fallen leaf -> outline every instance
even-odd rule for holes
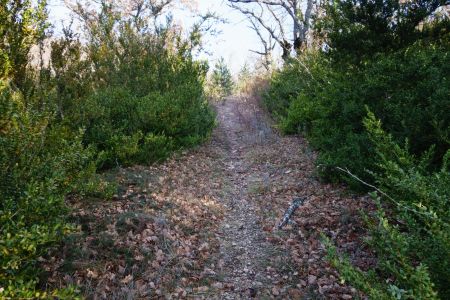
[[[122,284],[126,284],[130,283],[133,279],[133,276],[130,274],[128,275],[123,279],[121,281]]]

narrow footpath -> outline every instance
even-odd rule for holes
[[[54,287],[73,285],[80,287],[80,293],[88,299],[338,299],[358,298],[358,293],[339,279],[338,274],[325,259],[326,251],[321,242],[321,235],[327,236],[337,245],[339,250],[351,254],[350,259],[362,269],[370,268],[372,262],[361,240],[364,234],[359,209],[370,210],[370,199],[351,195],[342,187],[321,183],[318,178],[314,164],[316,156],[304,139],[298,136],[285,137],[278,134],[254,97],[236,96],[215,104],[218,124],[210,140],[198,148],[183,152],[160,164],[119,169],[105,175],[112,177],[120,183],[120,192],[110,201],[96,199],[72,200],[73,221],[80,225],[80,232],[70,237],[54,256],[41,262],[47,271],[48,284]],[[294,214],[290,223],[281,230],[275,228],[295,197],[303,197],[307,200]]]

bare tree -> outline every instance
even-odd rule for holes
[[[317,0],[228,0],[229,6],[245,14],[252,22],[261,25],[257,28],[264,28],[270,35],[272,39],[276,41],[283,51],[282,57],[284,60],[288,58],[293,48],[297,53],[307,46],[308,40],[308,35],[311,28],[313,13],[317,6]],[[292,26],[290,30],[287,26]],[[260,34],[255,30],[259,36]]]
[[[259,24],[255,22],[256,21],[251,18],[249,18],[249,22],[251,23],[251,27],[257,34],[262,44],[264,49],[263,52],[255,50],[250,50],[250,51],[262,56],[263,57],[263,61],[262,63],[264,67],[269,72],[273,64],[272,53],[276,45],[276,42],[273,42],[273,39],[271,35],[267,37],[265,37]]]

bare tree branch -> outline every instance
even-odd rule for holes
[[[257,51],[253,50],[249,50],[252,52],[260,55],[263,56],[264,60],[263,64],[264,68],[268,71],[271,69],[272,63],[272,52],[275,47],[276,43],[273,43],[270,35],[267,41],[261,32],[260,28],[256,22],[251,18],[249,18],[249,22],[251,23],[251,27],[257,34],[264,48],[264,52]]]
[[[318,0],[228,0],[229,6],[243,13],[249,17],[256,19],[272,36],[279,44],[283,51],[283,59],[289,58],[292,46],[296,52],[300,52],[308,43],[309,33],[311,29],[311,21]],[[287,22],[279,17],[276,12],[277,8],[281,9],[287,13],[289,21]],[[264,6],[264,10],[272,19],[263,18],[263,13],[256,12],[255,6],[260,7]],[[292,26],[292,34],[291,38],[287,38],[285,29],[289,22]],[[272,27],[271,23],[275,24],[276,29]],[[249,8],[243,9],[246,4]]]
[[[269,32],[273,39],[280,43],[282,42],[276,34],[274,29],[267,25],[264,21],[262,17],[262,12],[258,15],[252,10],[248,10],[236,5],[232,4],[229,6],[231,7],[250,17],[249,19],[253,19],[255,20],[263,27]]]
[[[292,46],[286,39],[280,38],[281,32],[277,34],[276,30],[268,25],[263,18],[263,8],[259,2],[258,5],[260,9],[260,13],[258,14],[253,10],[249,10],[234,4],[235,3],[230,3],[229,6],[239,11],[248,17],[249,20],[254,24],[255,21],[267,31],[270,35],[279,45],[283,51],[283,56],[282,54],[283,59],[287,59],[289,57],[289,53]],[[259,35],[260,35],[259,29],[254,31]],[[254,29],[258,26],[253,26]]]
[[[271,14],[275,20],[278,26],[279,26],[280,34],[284,41],[285,39],[286,41],[286,36],[285,34],[284,27],[280,19],[276,14],[272,7],[268,5],[266,5],[267,9]]]

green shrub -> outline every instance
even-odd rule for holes
[[[69,209],[64,203],[68,194],[92,194],[104,197],[112,196],[114,187],[95,174],[97,167],[110,167],[118,164],[149,163],[163,159],[179,149],[196,145],[208,137],[214,125],[215,117],[204,96],[204,82],[208,67],[206,63],[194,61],[191,53],[195,43],[183,39],[170,23],[149,30],[140,28],[147,20],[132,20],[114,10],[113,3],[101,2],[98,14],[90,10],[86,28],[85,43],[81,43],[69,27],[63,29],[64,37],[51,42],[50,61],[42,60],[40,66],[30,63],[30,49],[44,40],[48,33],[46,1],[0,1],[0,254],[0,298],[75,298],[76,290],[40,291],[39,257],[47,255],[73,227],[65,220]],[[83,6],[76,7],[83,16]]]
[[[442,168],[433,172],[428,171],[431,153],[427,153],[418,159],[394,142],[392,135],[387,135],[381,127],[381,123],[371,112],[364,122],[376,150],[380,173],[375,173],[374,177],[382,192],[381,196],[373,195],[379,206],[376,216],[367,218],[371,237],[366,241],[376,253],[378,260],[375,272],[364,273],[352,267],[348,260],[340,258],[333,247],[329,245],[330,259],[339,270],[344,278],[371,296],[386,295],[394,299],[447,299],[450,295],[448,271],[450,267],[450,258],[448,254],[450,247],[450,173],[449,167],[450,151],[445,155]]]
[[[21,93],[10,88],[3,81],[0,90],[0,179],[0,225],[1,229],[0,242],[0,285],[4,290],[0,295],[6,297],[15,297],[33,292],[38,278],[38,257],[46,255],[48,248],[58,243],[65,234],[74,229],[64,220],[67,210],[64,203],[64,198],[67,193],[80,190],[83,183],[90,180],[95,170],[92,166],[93,151],[83,147],[80,133],[75,134],[65,128],[56,124],[50,125],[53,118],[50,113],[40,111],[24,105],[23,97]]]
[[[159,161],[163,160],[168,157],[175,147],[174,143],[173,138],[162,135],[149,134],[145,136],[142,147],[141,155],[138,159],[139,162]]]
[[[355,188],[362,188],[360,180],[337,173],[337,167],[348,168],[361,179],[380,187],[383,192],[373,198],[380,203],[377,215],[367,217],[370,233],[369,245],[374,249],[379,261],[373,271],[365,272],[356,270],[349,260],[342,259],[330,245],[330,258],[345,279],[374,299],[449,299],[449,224],[450,174],[449,170],[450,118],[448,111],[450,104],[450,68],[448,20],[441,21],[437,18],[426,19],[443,1],[352,1],[348,0],[325,5],[326,15],[317,23],[329,47],[328,52],[306,53],[285,65],[283,69],[273,76],[271,85],[264,98],[266,106],[275,116],[281,129],[286,133],[304,133],[313,147],[319,150],[317,163],[322,176],[329,180],[344,180]],[[368,108],[372,113],[366,119]],[[374,114],[382,121],[376,120]]]
[[[208,86],[208,93],[211,98],[219,99],[223,99],[225,97],[230,96],[235,88],[235,84],[232,77],[231,73],[222,56],[216,63],[214,67],[213,71],[209,79]]]
[[[274,116],[277,121],[287,116],[292,101],[300,94],[303,89],[305,84],[310,84],[312,80],[306,70],[298,61],[292,60],[287,62],[281,71],[275,71],[272,75],[269,88],[263,95],[263,102],[268,111]],[[300,123],[294,123],[291,128],[287,125],[283,126],[285,132],[291,133],[298,131],[296,127]],[[309,55],[298,59],[305,59],[310,57]]]
[[[140,97],[135,96],[129,91],[122,88],[110,88],[100,91],[89,98],[84,106],[80,106],[80,110],[77,114],[81,116],[79,125],[87,129],[84,138],[84,144],[96,146],[97,151],[102,153],[99,158],[101,165],[105,167],[120,164],[128,165],[136,162],[143,163],[150,163],[165,158],[174,150],[195,145],[207,138],[214,123],[214,115],[212,111],[204,100],[201,89],[196,92],[191,91],[189,86],[181,86],[176,90],[163,94],[156,92]]]
[[[339,175],[334,171],[335,166],[344,166],[354,170],[360,170],[359,175],[363,175],[364,168],[371,165],[372,160],[367,136],[362,125],[362,119],[365,113],[364,104],[365,99],[358,94],[362,94],[361,87],[353,81],[347,79],[351,74],[345,75],[341,72],[333,69],[329,61],[318,53],[308,53],[303,57],[291,62],[279,75],[275,75],[274,82],[264,96],[264,101],[269,110],[275,115],[283,132],[289,134],[303,132],[308,138],[312,146],[319,150],[319,157],[316,163],[320,165],[321,176],[329,180],[336,180]],[[297,79],[288,79],[292,77]]]
[[[175,150],[195,145],[208,137],[214,124],[215,117],[205,98],[204,91],[204,84],[207,68],[206,63],[194,61],[186,42],[177,37],[169,36],[163,29],[160,35],[148,33],[138,33],[130,29],[131,23],[116,20],[113,16],[112,21],[118,25],[118,31],[110,31],[108,36],[104,36],[105,31],[93,30],[91,38],[96,41],[87,50],[89,55],[88,59],[94,68],[93,74],[83,74],[83,80],[93,79],[94,83],[91,87],[81,86],[92,91],[72,100],[72,106],[66,105],[64,123],[70,124],[73,129],[85,128],[84,145],[93,145],[100,154],[98,158],[99,166],[104,168],[114,166],[118,164],[127,165],[134,163],[151,163],[166,157]],[[72,55],[74,66],[65,68],[69,70],[77,70],[86,63],[77,62],[80,56]],[[65,91],[73,90],[71,81],[63,80]],[[69,40],[66,44],[78,54],[77,44]],[[56,44],[58,53],[62,53],[60,44]],[[99,27],[111,25],[99,23]],[[111,60],[118,63],[111,64]],[[106,9],[103,13],[108,14]]]
[[[380,257],[380,262],[376,269],[364,272],[354,267],[348,258],[337,252],[336,247],[326,238],[324,238],[324,243],[328,251],[328,259],[331,263],[333,267],[337,268],[342,279],[364,293],[371,299],[438,299],[426,267],[422,265],[414,266],[408,257],[404,255],[405,238],[383,218],[379,217],[380,225],[376,228],[378,236],[383,236],[387,240],[380,246],[389,248],[383,252],[389,252],[392,256],[388,262],[382,261],[387,257]],[[401,250],[397,253],[391,251]],[[390,264],[395,261],[395,266]]]
[[[450,257],[448,253],[450,242],[450,150],[444,155],[442,167],[435,171],[430,171],[429,165],[431,160],[433,147],[419,159],[410,154],[407,149],[403,149],[393,142],[392,136],[385,133],[381,128],[381,122],[377,121],[372,113],[364,122],[369,131],[372,141],[375,145],[379,160],[378,164],[380,172],[375,174],[377,183],[391,198],[398,199],[394,204],[394,216],[402,224],[395,228],[404,239],[406,244],[403,248],[406,256],[427,266],[432,281],[435,285],[439,295],[442,299],[450,297],[450,280],[448,273],[450,266]],[[372,244],[377,246],[379,254],[384,249],[386,255],[392,255],[395,251],[383,246],[383,241],[390,241],[381,236],[374,239]]]
[[[447,44],[424,45],[419,42],[403,50],[390,54],[379,54],[373,62],[367,64],[362,70],[341,69],[333,64],[326,58],[315,55],[294,61],[272,79],[272,84],[265,96],[265,104],[278,118],[281,129],[286,133],[305,132],[313,147],[321,151],[317,163],[321,165],[322,175],[328,179],[335,179],[337,174],[333,171],[335,166],[347,167],[366,180],[373,179],[363,170],[376,168],[373,148],[362,123],[366,113],[365,106],[369,107],[383,122],[387,131],[393,135],[395,141],[402,142],[407,138],[410,142],[410,150],[417,156],[435,144],[435,150],[432,160],[435,166],[439,165],[450,142],[450,117],[445,107],[450,107],[450,84],[448,76],[450,63]]]

